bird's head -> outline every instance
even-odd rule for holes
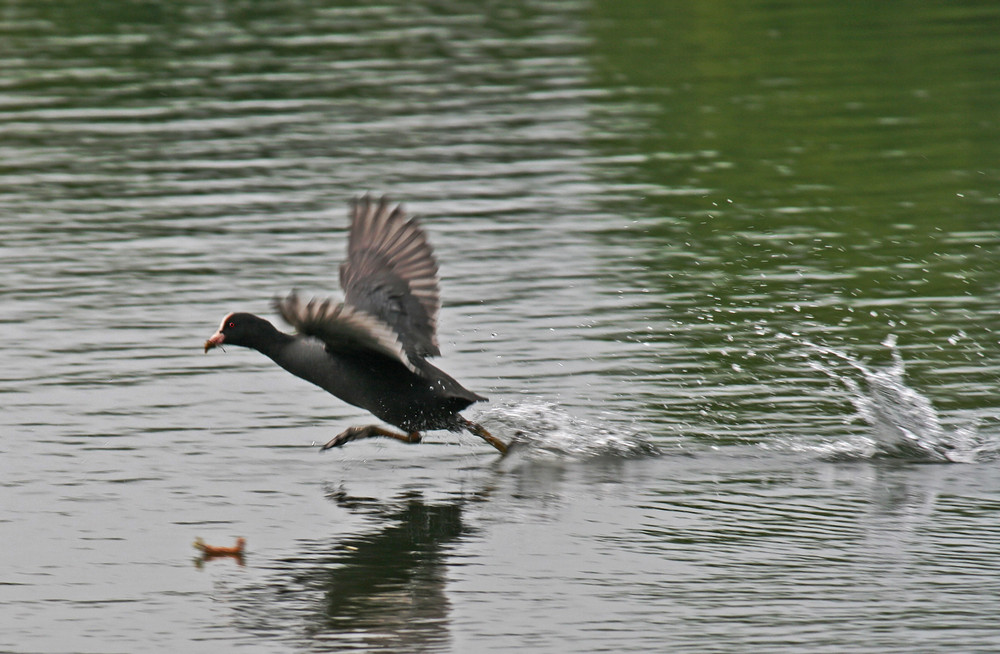
[[[224,345],[234,345],[259,349],[260,344],[270,335],[276,332],[275,328],[267,321],[250,313],[229,313],[222,321],[218,330],[204,344],[205,353],[214,348]]]

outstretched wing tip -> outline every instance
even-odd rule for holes
[[[297,289],[292,289],[287,295],[283,296],[277,294],[272,297],[271,304],[272,309],[289,325],[297,329],[296,320],[296,316],[299,312],[300,302]]]
[[[440,355],[436,334],[437,318],[440,307],[439,269],[429,241],[418,220],[407,213],[401,204],[395,203],[386,195],[376,198],[368,192],[354,198],[352,202],[347,260],[340,267],[340,278],[347,302],[371,314],[392,328],[411,354],[422,357]],[[387,294],[397,299],[392,303],[386,303]]]

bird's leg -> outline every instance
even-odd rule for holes
[[[502,454],[506,454],[508,450],[508,445],[504,443],[498,438],[494,436],[482,426],[466,419],[462,418],[463,421],[462,426],[471,433],[480,437],[495,448]]]
[[[405,434],[391,431],[376,425],[367,425],[369,426],[350,427],[339,434],[321,447],[321,451],[341,446],[350,441],[380,436],[392,438],[407,443],[418,443],[422,440],[419,432],[412,432]]]

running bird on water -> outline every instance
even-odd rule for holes
[[[419,224],[398,205],[394,206],[385,198],[376,201],[366,194],[352,204],[347,260],[340,265],[340,280],[345,300],[341,303],[316,299],[303,303],[294,291],[285,298],[276,298],[272,306],[298,333],[283,333],[266,320],[248,313],[229,313],[218,329],[204,344],[205,352],[224,344],[248,347],[261,352],[287,371],[320,387],[348,403],[365,409],[381,420],[400,429],[402,434],[377,425],[350,427],[322,446],[323,451],[355,440],[380,436],[411,443],[421,442],[421,431],[437,429],[468,430],[505,454],[507,445],[477,424],[462,417],[459,412],[485,398],[464,388],[461,384],[426,360],[440,354],[435,332],[440,303],[438,267],[431,247]]]

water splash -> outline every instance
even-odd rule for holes
[[[538,400],[531,400],[497,404],[476,417],[495,435],[516,444],[513,450],[521,456],[529,456],[535,458],[580,458],[606,456],[619,457],[631,457],[652,456],[660,454],[660,449],[643,434],[632,428],[575,417],[555,403]]]
[[[946,429],[929,399],[906,383],[904,361],[897,347],[896,335],[891,335],[881,344],[890,350],[892,364],[886,368],[876,369],[844,352],[803,340],[812,357],[810,365],[844,387],[857,414],[870,428],[870,437],[824,444],[821,448],[827,457],[837,459],[876,458],[895,458],[929,462],[973,463],[988,454],[997,454],[1000,443],[989,442],[980,437],[976,422],[953,429]]]

